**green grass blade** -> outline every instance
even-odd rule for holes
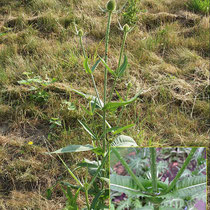
[[[91,74],[92,74],[92,72],[88,64],[88,59],[87,57],[83,63],[83,65],[85,69],[86,73]]]
[[[129,125],[121,127],[120,127],[116,130],[112,133],[114,134],[118,134],[125,130],[130,128],[136,125],[134,124],[129,124]]]

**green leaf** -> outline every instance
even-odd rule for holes
[[[104,192],[102,191],[104,190],[102,190],[98,192],[95,196],[91,204],[90,209],[97,209],[97,204],[99,201],[100,196],[102,196]]]
[[[92,72],[88,64],[88,59],[87,57],[83,63],[83,65],[85,69],[86,73],[91,74],[92,74]]]
[[[92,168],[97,168],[99,166],[97,161],[91,161],[85,158],[82,162],[77,164],[78,166]],[[99,163],[100,165],[100,160]]]
[[[81,105],[82,109],[89,115],[92,116],[93,114],[91,109],[90,111],[87,109],[82,105]]]
[[[106,181],[108,185],[109,183],[110,185],[110,179],[105,177],[99,177],[100,179]]]
[[[76,106],[71,102],[65,100],[61,102],[63,103],[61,104],[63,104],[67,105],[67,109],[70,111],[72,111],[76,109]]]
[[[102,148],[101,147],[97,147],[93,149],[93,152],[98,155],[101,156],[99,155],[103,155],[103,153],[104,153]]]
[[[133,138],[129,137],[130,136],[121,135],[116,138],[115,139],[111,144],[112,147],[125,147],[138,146]]]
[[[89,94],[86,94],[75,89],[72,89],[70,90],[80,95],[88,100],[92,101],[91,102],[91,103],[95,103],[96,101],[96,108],[98,108],[98,106],[101,110],[102,109],[104,105],[102,100],[100,98],[98,101],[98,98]]]
[[[120,100],[121,101],[123,101],[123,98],[122,98],[117,90],[115,90],[116,94]]]
[[[151,206],[145,206],[141,208],[138,208],[138,209],[139,210],[153,210],[155,209]],[[136,210],[137,209],[133,209]]]
[[[105,66],[108,71],[115,77],[117,77],[116,73],[110,68],[104,60],[100,57],[99,57],[102,62]]]
[[[127,57],[128,56],[124,55],[124,62],[123,63],[117,71],[117,76],[120,77],[122,76],[126,69],[128,62]]]
[[[145,194],[140,190],[138,186],[133,180],[131,176],[122,176],[115,174],[111,174],[110,177],[110,189],[116,191],[124,193],[128,195],[136,195],[149,197],[151,197]],[[142,180],[143,179],[140,179],[140,183]]]
[[[100,62],[102,60],[98,59],[94,65],[93,65],[91,69],[92,72],[92,74]]]
[[[185,201],[183,199],[179,198],[170,198],[172,199],[164,200],[161,204],[162,208],[169,208],[169,209],[173,207],[174,208],[178,209],[182,209],[185,205]]]
[[[200,175],[202,176],[191,177],[187,177],[182,180],[177,182],[175,190],[170,193],[169,192],[166,196],[170,198],[172,197],[173,198],[177,197],[182,198],[194,196],[194,195],[199,194],[205,193],[206,185],[207,185],[206,180],[206,176]]]
[[[97,170],[100,165],[101,165],[101,161],[97,162],[98,161],[91,161],[87,159],[84,159],[84,161],[76,165],[83,167],[87,167],[90,174],[91,175],[93,176]],[[101,169],[101,171],[104,171],[104,169]]]
[[[106,124],[110,129],[111,127],[111,126],[106,119]],[[102,120],[103,118],[104,117],[97,112],[98,115]]]
[[[83,127],[92,137],[92,138],[96,140],[98,138],[96,136],[90,129],[87,125],[79,120],[78,119],[79,122]]]
[[[126,126],[120,127],[116,130],[112,133],[114,134],[118,134],[125,130],[134,126],[136,124],[131,124]]]
[[[61,153],[67,153],[76,152],[89,151],[94,149],[92,145],[86,144],[88,145],[70,145],[66,147],[60,149],[53,152],[48,153],[46,154]]]
[[[151,199],[155,196],[147,192],[149,190],[152,188],[152,180],[148,180],[141,177],[137,177],[138,181],[139,180],[146,190],[145,192],[140,189],[140,188],[135,182],[131,176],[123,176],[116,174],[111,174],[110,177],[110,188],[111,190],[120,192],[124,193],[128,195],[136,195],[146,197]],[[158,196],[157,199],[161,199],[160,200],[165,198],[165,196]],[[158,182],[158,184],[160,183],[160,185],[164,184],[163,182]]]
[[[21,80],[17,82],[19,83],[17,84],[22,84],[29,85],[31,83],[27,80]]]
[[[130,125],[119,127],[121,126],[115,127],[113,127],[106,129],[106,133],[112,132],[113,134],[117,134],[122,132],[122,131],[134,126],[136,124],[130,124]]]
[[[8,33],[0,33],[0,36],[3,36],[7,34]]]
[[[91,103],[90,101],[92,108],[94,105],[96,109],[97,108],[102,109],[104,105],[101,99],[98,100],[98,98],[94,96],[92,96]]]
[[[49,187],[46,192],[46,196],[48,200],[51,200],[52,196],[52,191]]]
[[[103,108],[103,110],[112,110],[117,108],[121,106],[124,106],[133,102],[137,99],[140,94],[141,93],[139,93],[134,96],[134,97],[127,101],[119,102],[110,102],[106,104]]]

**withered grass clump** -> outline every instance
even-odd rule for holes
[[[97,55],[103,57],[105,49],[105,32],[106,24],[104,20],[105,15],[98,7],[98,2],[90,0],[72,1],[74,2],[55,0],[23,1],[10,1],[2,0],[0,4],[0,133],[4,135],[14,135],[18,143],[20,136],[34,142],[33,146],[18,146],[12,147],[8,143],[0,145],[0,157],[4,158],[6,163],[10,164],[13,168],[4,165],[4,174],[10,172],[8,183],[7,199],[12,199],[13,185],[12,180],[35,181],[39,180],[44,166],[33,165],[36,160],[38,152],[32,153],[26,151],[32,149],[34,145],[40,147],[40,153],[46,150],[46,146],[41,137],[46,137],[55,149],[71,144],[91,143],[91,138],[82,128],[78,121],[86,118],[85,122],[96,131],[100,130],[100,119],[89,115],[84,111],[90,107],[83,104],[87,101],[71,90],[72,88],[93,95],[94,91],[91,77],[87,77],[83,67],[84,56],[75,33],[74,21],[78,28],[83,30],[83,44],[91,64],[97,61]],[[113,123],[113,126],[135,124],[131,129],[125,130],[123,134],[132,136],[140,146],[209,146],[209,85],[208,81],[209,75],[209,15],[196,14],[185,6],[188,0],[167,1],[141,0],[137,5],[141,11],[137,15],[136,27],[130,32],[124,47],[129,63],[126,74],[116,85],[112,101],[118,101],[120,95],[124,100],[127,93],[128,84],[132,84],[129,90],[129,95],[133,95],[140,90],[144,91],[134,104],[127,105],[125,109],[118,108],[117,112],[106,119]],[[112,23],[110,27],[109,65],[111,69],[116,69],[123,33],[118,30],[118,21],[121,14],[117,13],[112,16]],[[103,95],[104,67],[100,64],[94,73],[95,79],[100,95]],[[11,158],[23,153],[28,153],[21,161],[22,169],[17,167],[19,159]],[[109,92],[114,81],[108,72],[107,91]],[[83,155],[78,155],[73,163],[72,168],[76,165]],[[54,184],[59,176],[55,171],[55,178],[48,182]],[[54,167],[55,162],[47,164],[49,171]],[[118,1],[117,9],[123,7],[123,2]],[[28,191],[33,191],[33,185],[27,184]],[[6,209],[12,208],[15,204],[8,203]],[[64,195],[58,190],[58,200]],[[114,124],[119,115],[122,115],[120,121]],[[20,193],[25,195],[25,189],[20,189]],[[32,174],[34,166],[38,172]],[[47,160],[51,161],[50,157],[41,157]],[[28,165],[31,160],[32,164],[32,170]],[[45,85],[55,78],[55,82]],[[68,177],[63,169],[63,177]],[[21,80],[25,80],[24,84],[19,84]],[[93,124],[93,117],[97,123]],[[1,198],[1,204],[5,198]],[[105,3],[101,1],[101,6]]]

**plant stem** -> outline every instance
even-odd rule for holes
[[[157,173],[156,158],[156,150],[153,146],[153,148],[150,148],[150,157],[151,167],[152,183],[153,189],[153,193],[157,193]]]
[[[110,29],[111,17],[112,13],[111,10],[108,14],[108,20],[106,32],[105,43],[105,59],[104,59],[107,64],[108,56],[108,47],[109,37]],[[103,130],[104,134],[103,145],[103,153],[105,153],[106,145],[106,112],[104,109],[103,114]],[[106,98],[107,82],[107,68],[105,68],[104,75],[104,107],[106,104]]]
[[[179,171],[176,176],[173,180],[164,194],[166,194],[172,190],[176,184],[178,180],[181,176],[184,171],[188,165],[197,149],[198,148],[192,148],[189,155],[188,156],[185,161],[183,165],[182,166],[182,167]]]
[[[90,210],[90,207],[88,197],[88,191],[89,190],[85,189],[85,197],[86,201],[87,209]]]
[[[134,181],[139,187],[142,191],[146,191],[146,190],[142,184],[130,168],[126,162],[120,155],[117,150],[113,147],[112,146],[112,150],[116,156],[125,168],[130,175]]]
[[[121,47],[119,58],[118,64],[118,68],[117,69],[121,68],[120,67],[121,60],[122,58],[123,50],[124,48],[127,35],[127,33],[129,32],[125,31],[123,37],[123,41]],[[117,82],[118,77],[116,77],[114,81],[114,84],[113,84],[111,92],[109,98],[109,103],[111,101],[114,90]]]
[[[82,40],[82,36],[80,36],[80,43],[83,53],[83,55],[86,59],[86,55],[85,51]]]

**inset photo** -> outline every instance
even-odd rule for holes
[[[196,148],[184,148],[186,147],[178,148],[156,148],[152,147],[148,148],[126,147],[112,147],[110,150],[110,209],[113,210],[180,210],[207,210],[207,173],[206,148],[202,147]]]

